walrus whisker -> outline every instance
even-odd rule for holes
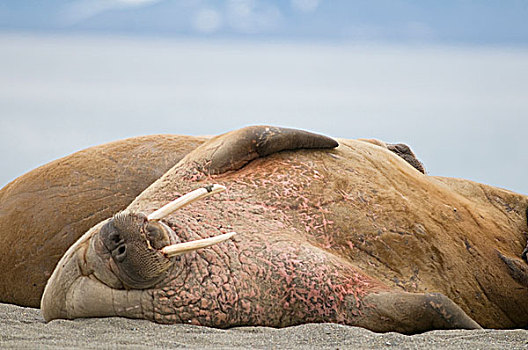
[[[213,237],[198,240],[182,243],[175,244],[163,247],[160,251],[168,257],[172,257],[176,256],[210,246],[220,243],[229,239],[234,236],[237,232],[231,232]]]
[[[227,190],[224,186],[216,184],[212,184],[198,189],[188,193],[182,196],[151,213],[147,217],[148,220],[159,220],[169,215],[175,211],[193,202],[206,197]]]

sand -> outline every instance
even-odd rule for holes
[[[7,304],[0,304],[0,348],[35,348],[44,349],[67,348],[156,349],[179,348],[202,349],[206,348],[225,349],[373,349],[528,349],[528,330],[472,330],[433,331],[408,337],[397,333],[378,334],[361,328],[332,324],[310,324],[280,329],[261,327],[243,327],[223,330],[187,325],[161,325],[143,320],[134,320],[122,318],[112,318],[65,320],[56,320],[49,323],[44,322],[39,309],[25,308]]]

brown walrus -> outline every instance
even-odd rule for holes
[[[44,286],[59,259],[80,236],[98,222],[125,208],[145,189],[190,152],[209,138],[178,135],[149,135],[121,140],[89,148],[49,163],[21,176],[0,190],[0,263],[3,267],[0,271],[0,301],[24,306],[39,307]],[[389,148],[397,145],[388,145],[376,140],[367,140]],[[407,157],[415,158],[411,151]]]
[[[61,256],[81,235],[98,222],[125,208],[138,195],[188,153],[204,142],[207,138],[175,135],[154,135],[117,141],[87,149],[46,164],[16,179],[0,190],[0,284],[0,301],[38,308],[45,284]]]
[[[384,147],[361,141],[339,140],[340,146],[334,150],[303,150],[275,153],[288,148],[333,148],[333,140],[306,134],[301,147],[288,147],[299,140],[298,133],[290,130],[257,127],[237,131],[209,140],[188,154],[133,201],[127,209],[94,226],[64,255],[47,284],[41,303],[45,319],[108,316],[144,318],[163,323],[187,322],[218,327],[245,325],[284,326],[308,322],[335,322],[361,326],[378,331],[395,331],[411,333],[440,328],[475,328],[479,325],[496,328],[523,327],[528,325],[528,287],[522,283],[523,261],[519,258],[526,242],[528,197],[468,181],[427,176]],[[229,189],[226,193],[195,204],[159,220],[148,220],[154,210],[189,190],[205,186],[213,180]],[[166,254],[165,249],[179,243],[222,234],[232,229],[238,234],[224,243],[175,257]]]

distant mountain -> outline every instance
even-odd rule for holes
[[[303,40],[334,41],[369,41],[407,43],[478,44],[528,46],[528,2],[523,0],[488,0],[484,1],[438,0],[272,0],[81,0],[3,0],[0,4],[0,31],[31,31],[76,32],[106,34],[219,38],[238,39]]]

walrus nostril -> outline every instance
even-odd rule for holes
[[[114,250],[112,255],[115,261],[120,263],[124,261],[126,257],[126,246],[127,245],[123,244],[118,247],[118,248]]]

